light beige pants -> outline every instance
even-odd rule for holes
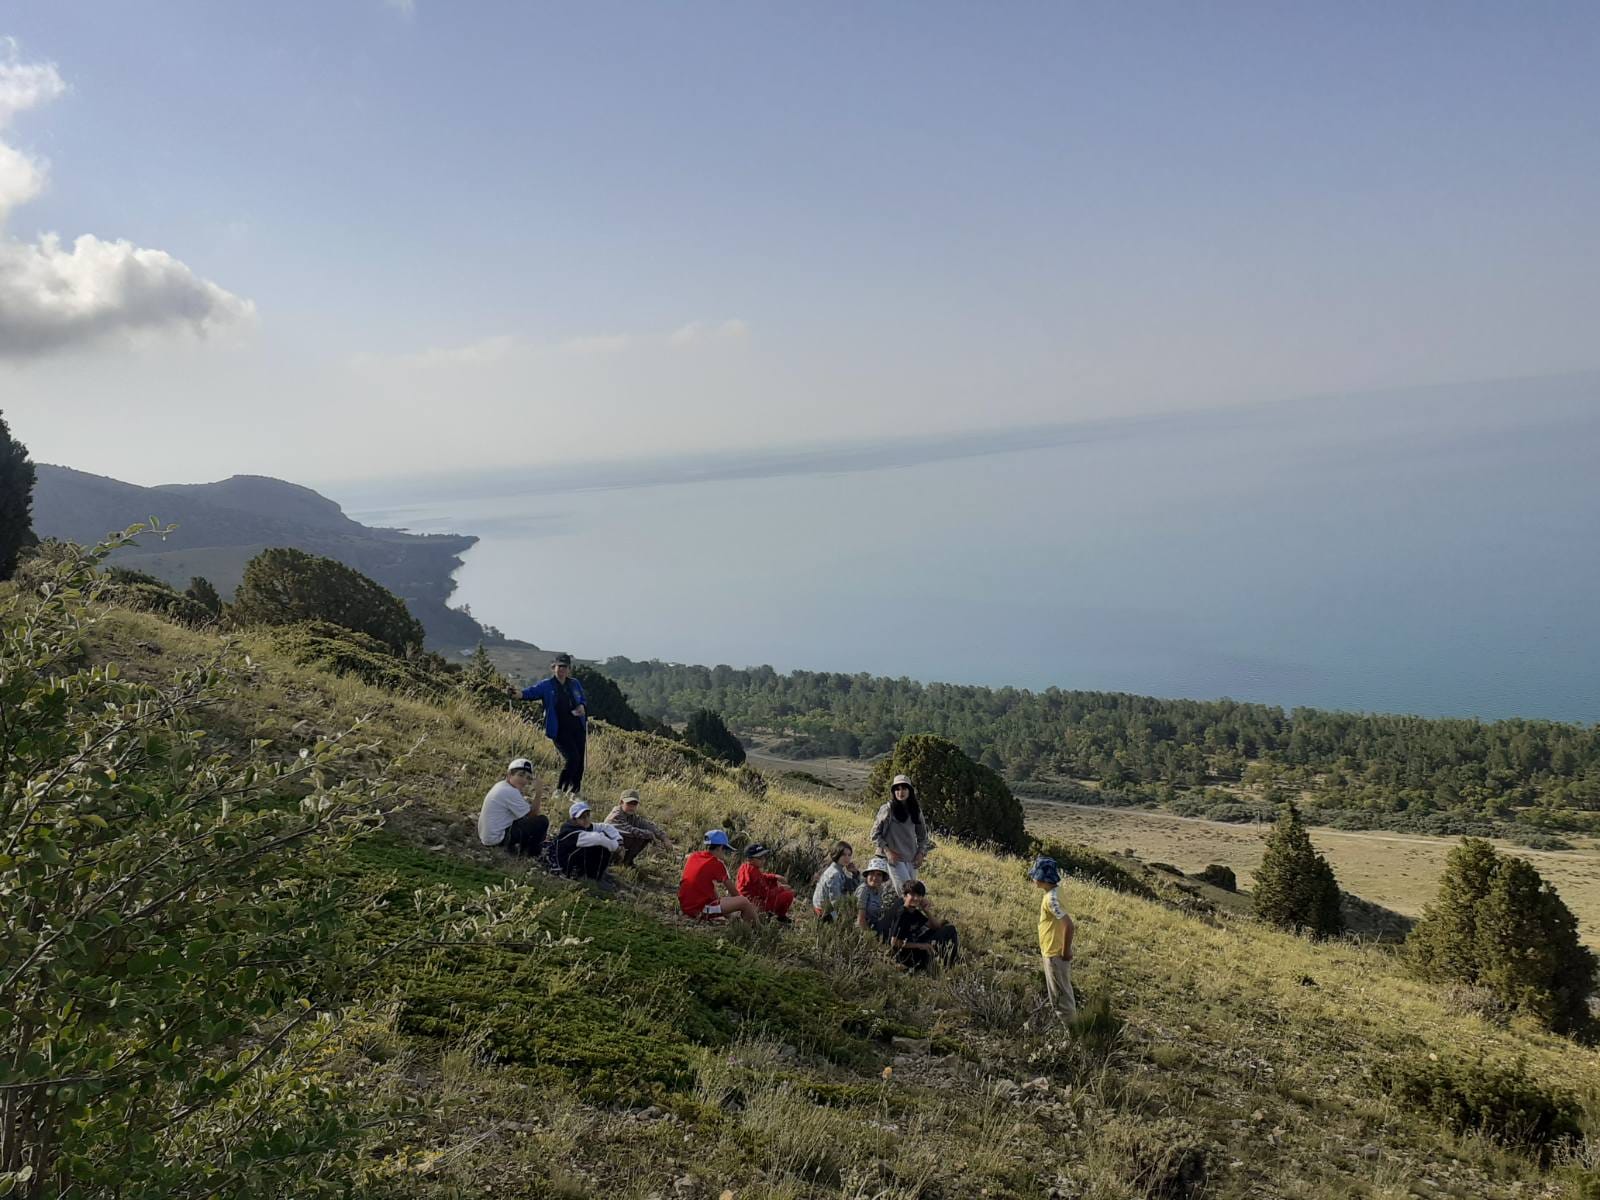
[[[1071,981],[1071,962],[1062,958],[1041,956],[1050,1006],[1070,1021],[1076,1019],[1077,1011]]]

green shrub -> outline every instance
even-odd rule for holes
[[[1201,871],[1197,873],[1194,877],[1211,885],[1230,892],[1237,892],[1237,882],[1235,873],[1230,867],[1220,864],[1210,864]]]
[[[342,1082],[332,1071],[348,989],[384,950],[406,951],[404,943],[376,946],[348,935],[353,894],[337,870],[391,807],[387,785],[346,769],[352,748],[324,740],[285,763],[270,760],[256,743],[229,753],[204,733],[203,719],[226,696],[255,682],[246,670],[206,663],[157,686],[87,663],[85,633],[97,617],[89,602],[118,587],[95,570],[104,549],[87,558],[74,549],[55,557],[30,591],[0,602],[0,706],[8,732],[0,749],[0,952],[7,978],[0,1041],[5,1120],[0,1122],[0,1192],[19,1197],[346,1195],[364,1109],[358,1078]],[[412,935],[423,934],[426,909],[412,908]]]
[[[424,636],[421,624],[409,613],[403,601],[371,579],[343,563],[292,548],[276,547],[263,551],[247,564],[230,612],[243,624],[286,625],[323,620],[370,636],[398,654],[422,645]]]
[[[512,684],[495,666],[481,641],[456,683],[457,693],[477,706],[489,710],[509,710],[513,702]]]
[[[1577,1138],[1581,1131],[1581,1108],[1574,1097],[1544,1088],[1529,1078],[1522,1063],[1498,1064],[1482,1058],[1460,1059],[1432,1056],[1401,1060],[1383,1067],[1377,1075],[1393,1100],[1411,1110],[1431,1117],[1457,1134],[1476,1133],[1508,1146],[1545,1152],[1559,1144]]]
[[[183,594],[215,617],[220,617],[223,610],[223,601],[215,586],[204,577],[194,576]]]
[[[1407,953],[1424,977],[1486,987],[1505,1007],[1527,1013],[1557,1033],[1583,1033],[1593,1028],[1588,1001],[1595,988],[1596,956],[1579,941],[1576,918],[1528,860],[1499,853],[1487,840],[1468,838],[1450,854],[1435,901],[1427,907],[1407,941]]]
[[[698,709],[690,715],[683,734],[686,743],[711,757],[736,767],[744,763],[746,755],[743,745],[730,731],[719,714],[712,709]]]
[[[184,593],[180,593],[163,580],[145,572],[114,565],[103,570],[108,584],[101,589],[102,598],[114,604],[139,611],[152,613],[191,627],[202,627],[214,621],[217,614]]]
[[[1307,933],[1318,939],[1336,936],[1344,930],[1339,890],[1333,872],[1325,858],[1313,848],[1294,803],[1285,803],[1275,826],[1268,838],[1261,866],[1257,870],[1253,895],[1254,912],[1258,918],[1284,929]]]
[[[351,676],[389,692],[412,695],[440,695],[448,689],[453,681],[437,672],[426,659],[408,659],[397,656],[383,643],[376,639],[330,622],[308,621],[271,630],[272,643],[297,664],[314,667],[339,675]]]
[[[939,736],[919,734],[900,738],[891,756],[876,763],[866,785],[867,795],[880,803],[889,797],[889,784],[894,775],[904,773],[914,781],[917,797],[929,827],[1020,854],[1029,847],[1021,807],[999,774],[968,757],[957,744]]]

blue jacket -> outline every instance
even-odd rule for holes
[[[556,685],[554,677],[549,677],[523,690],[520,697],[524,700],[539,700],[543,702],[544,710],[545,731],[548,738],[555,740],[558,735],[558,717],[554,700]],[[569,685],[575,707],[580,706],[586,707],[585,695],[581,684],[576,677],[569,677]],[[586,728],[586,716],[579,718],[580,725]]]

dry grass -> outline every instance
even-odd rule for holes
[[[1249,888],[1270,826],[1241,825],[1177,817],[1166,813],[1032,801],[1027,804],[1028,829],[1038,835],[1062,837],[1117,851],[1131,847],[1144,862],[1167,862],[1191,873],[1214,861],[1234,868],[1241,888]],[[1312,827],[1311,840],[1328,859],[1344,889],[1408,916],[1418,916],[1434,895],[1446,857],[1459,840],[1382,832],[1348,832]],[[1592,947],[1600,948],[1600,850],[1590,846],[1568,851],[1534,851],[1509,843],[1499,843],[1504,850],[1529,859],[1579,917],[1581,934]]]

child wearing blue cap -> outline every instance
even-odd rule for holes
[[[718,919],[736,915],[749,925],[757,921],[757,910],[750,900],[737,894],[719,895],[718,884],[729,892],[733,892],[725,861],[735,853],[725,832],[719,829],[705,833],[704,848],[688,855],[681,876],[678,897],[681,910],[688,917],[700,919]]]
[[[1038,934],[1049,1003],[1052,1009],[1064,1015],[1070,1021],[1076,1018],[1076,1006],[1071,980],[1071,967],[1075,926],[1064,906],[1060,893],[1061,875],[1057,864],[1051,857],[1040,857],[1029,872],[1029,877],[1044,894],[1042,898],[1038,923]]]

